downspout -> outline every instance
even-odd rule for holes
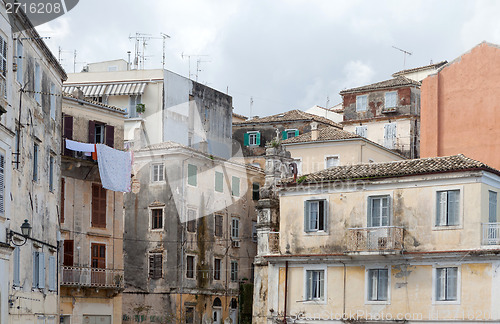
[[[19,169],[20,159],[20,146],[21,126],[21,119],[22,113],[21,115],[22,99],[22,95],[24,91],[24,87],[20,89],[19,108],[18,120],[17,127],[17,140],[16,138],[17,144],[16,142],[17,146],[16,159],[15,165],[16,163],[16,169]]]
[[[345,318],[346,310],[346,275],[346,264],[342,262],[344,270],[343,268],[343,315]]]
[[[287,315],[287,301],[288,283],[288,261],[286,261],[285,266],[285,281],[284,300],[284,314],[283,323],[287,323],[287,319],[286,321]]]

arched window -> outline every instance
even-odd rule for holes
[[[220,298],[216,297],[213,302],[213,307],[222,307],[222,304]]]
[[[230,308],[233,309],[237,309],[237,302],[235,298],[232,298],[230,304]]]

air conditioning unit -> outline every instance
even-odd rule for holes
[[[241,247],[240,246],[240,241],[233,240],[232,243],[232,247],[237,248]]]

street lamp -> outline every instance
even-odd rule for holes
[[[23,246],[27,241],[30,235],[32,227],[28,221],[29,220],[25,219],[23,224],[19,227],[21,227],[21,233],[16,232],[11,230],[8,231],[7,236],[7,240],[9,243],[9,241],[16,246]],[[24,239],[22,243],[18,244],[14,241],[14,235],[22,236]]]

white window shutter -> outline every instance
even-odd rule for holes
[[[49,256],[49,290],[51,291],[55,291],[56,289],[56,265],[56,260],[54,256]]]
[[[34,288],[38,287],[38,267],[39,269],[38,260],[38,252],[34,252],[32,253],[33,257],[32,261],[33,259],[32,266],[33,264],[32,270],[33,268],[32,281],[32,287]]]
[[[40,252],[38,256],[38,261],[39,269],[38,267],[39,272],[38,281],[38,288],[45,288],[45,257],[43,252]]]
[[[5,189],[4,176],[5,156],[2,154],[0,154],[0,214],[3,214],[5,211],[4,205]]]
[[[446,286],[447,300],[456,300],[457,298],[457,268],[447,268],[447,279]]]
[[[447,223],[447,193],[446,191],[442,191],[437,193],[437,224],[435,225],[446,225]]]

